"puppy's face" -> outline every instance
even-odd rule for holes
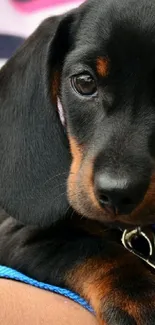
[[[86,12],[82,15],[76,32],[73,46],[66,58],[63,70],[61,88],[61,99],[64,111],[72,156],[72,163],[68,180],[68,197],[71,204],[79,213],[90,218],[106,222],[116,221],[135,225],[152,224],[155,220],[155,178],[154,174],[155,160],[155,29],[154,24],[155,6],[151,0],[146,3],[141,0],[137,1],[111,1],[99,1],[98,6],[93,2],[87,8]]]

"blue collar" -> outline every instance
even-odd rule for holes
[[[70,291],[66,289],[51,285],[41,282],[40,282],[29,277],[11,268],[10,268],[0,265],[0,278],[4,278],[14,280],[28,284],[38,288],[50,291],[64,296],[67,298],[69,298],[79,304],[86,309],[92,313],[94,313],[94,312],[91,306],[85,300],[75,293]]]

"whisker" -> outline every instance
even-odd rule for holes
[[[69,205],[66,210],[65,215],[68,213],[69,209],[71,209],[73,208]]]
[[[60,187],[63,186],[66,188],[66,186],[67,184],[63,182],[63,183],[58,184],[58,185],[53,188],[53,191],[56,191],[54,190]]]
[[[67,191],[67,182],[62,182],[64,183],[60,183],[58,184],[52,189],[54,193],[55,189],[57,189],[60,185],[60,187],[63,186],[66,188]],[[73,183],[71,182],[70,182],[71,184]]]
[[[42,186],[47,185],[45,184],[53,180],[58,177],[60,177],[66,174],[68,176],[70,174],[75,174],[72,172],[61,172],[63,173],[59,173],[55,175],[52,177],[51,177],[45,181],[42,185]]]
[[[76,211],[74,210],[73,210],[71,215],[70,218],[71,219],[72,219]]]
[[[66,191],[62,193],[59,194],[61,195],[58,195],[58,196],[54,198],[54,201],[53,199],[51,203],[55,202],[55,201],[61,197],[66,194]]]

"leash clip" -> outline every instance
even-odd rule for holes
[[[155,269],[155,235],[152,230],[148,228],[144,231],[139,227],[131,230],[127,230],[129,229],[124,230],[121,241],[122,241],[123,246],[129,251],[144,261],[154,269]]]

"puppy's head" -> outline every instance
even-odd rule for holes
[[[63,69],[61,95],[66,118],[69,141],[73,159],[68,180],[68,197],[73,207],[83,215],[91,218],[109,222],[113,221],[127,223],[134,225],[154,223],[155,219],[155,110],[155,28],[154,24],[155,6],[154,1],[120,1],[105,1],[91,2],[91,6],[87,7],[87,11],[80,21],[75,36],[74,46],[66,58]]]
[[[66,213],[68,206],[68,201],[75,210],[86,217],[106,222],[119,221],[132,224],[138,224],[153,223],[155,219],[155,206],[154,201],[155,183],[154,179],[155,153],[155,105],[154,90],[155,68],[155,32],[154,24],[155,8],[154,1],[134,0],[114,0],[100,1],[90,0],[77,9],[63,16],[48,19],[44,22],[0,72],[0,205],[9,213],[24,222],[48,225],[57,220]],[[58,111],[58,98],[62,105],[65,125],[62,124]]]

